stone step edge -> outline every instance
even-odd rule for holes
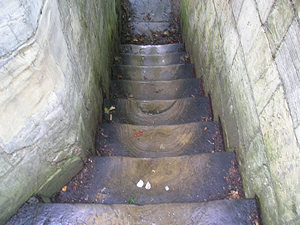
[[[120,79],[116,80],[112,80],[112,82],[120,82],[123,83],[121,82],[135,83],[148,84],[155,83],[153,84],[158,83],[168,83],[184,81],[190,81],[194,80],[200,82],[201,80],[201,78],[196,78],[190,77],[192,78],[185,78],[170,80],[124,80]]]
[[[144,100],[131,98],[127,98],[121,97],[113,99],[105,99],[106,103],[122,101],[133,101],[139,103],[144,103],[165,102],[179,101],[190,100],[194,99],[197,100],[209,100],[209,97],[205,96],[198,96],[192,97],[188,96],[190,97],[185,97],[173,99],[155,100],[157,99],[151,100]]]
[[[143,54],[127,53],[119,53],[119,55],[114,56],[116,57],[128,57],[126,56],[131,57],[156,57],[173,56],[184,56],[189,54],[185,51],[179,51],[177,52],[172,52],[160,54]]]
[[[218,124],[219,126],[219,122],[215,121],[199,121],[195,122],[189,122],[180,124],[160,125],[138,125],[127,123],[111,122],[113,123],[103,123],[107,126],[115,126],[113,127],[120,125],[122,126],[123,125],[139,127],[142,129],[142,127],[152,128],[163,127],[172,127],[185,126],[191,124],[202,124],[200,123],[207,124]]]
[[[171,46],[184,46],[184,44],[182,43],[173,43],[171,44],[167,44],[151,45],[143,45],[127,44],[121,44],[120,47],[135,46],[133,47],[142,48],[146,48],[150,47],[157,48]]]
[[[194,64],[192,63],[176,63],[178,64],[163,65],[159,66],[155,65],[151,66],[142,65],[141,67],[141,65],[137,65],[123,64],[114,64],[111,66],[116,67],[132,67],[144,69],[149,69],[147,68],[151,69],[171,67],[183,66],[185,65],[194,67]]]
[[[87,205],[103,207],[101,206],[108,206],[131,207],[138,207],[138,208],[154,206],[191,206],[204,205],[208,203],[211,204],[217,204],[223,202],[244,202],[251,201],[256,202],[256,199],[254,198],[243,198],[241,199],[231,199],[233,200],[226,199],[214,200],[210,201],[196,202],[183,202],[171,203],[143,204],[114,204],[96,203],[92,203],[94,204],[88,203],[41,203],[37,204],[48,206],[46,205],[56,206],[54,205],[77,206],[87,206]]]

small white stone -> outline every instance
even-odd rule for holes
[[[151,189],[151,184],[148,182],[147,182],[145,187],[147,190]]]
[[[142,188],[144,184],[145,183],[141,180],[137,183],[137,187]]]
[[[171,189],[167,186],[165,186],[165,190],[168,191]]]

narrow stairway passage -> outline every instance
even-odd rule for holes
[[[160,45],[147,45],[156,41],[152,34],[169,32],[179,26],[173,23],[170,17],[158,13],[171,12],[170,0],[154,1],[162,7],[162,11],[149,4],[141,8],[141,2],[131,1],[136,16],[129,22],[133,29],[128,37],[134,40],[138,38],[139,45],[127,44],[120,45],[120,54],[115,57],[115,63],[113,67],[112,94],[105,104],[105,123],[100,126],[97,142],[97,156],[90,159],[86,166],[56,197],[57,204],[41,204],[35,207],[35,221],[50,224],[172,224],[176,225],[187,224],[253,224],[257,225],[257,212],[255,199],[244,199],[241,179],[234,153],[225,152],[219,123],[212,121],[212,112],[209,100],[204,94],[200,79],[195,78],[192,65],[182,43],[175,43]],[[145,10],[156,12],[149,19]],[[179,33],[173,32],[177,37],[171,40],[180,40]]]

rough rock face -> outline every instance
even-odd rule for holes
[[[110,57],[113,53],[117,28],[117,15],[118,1],[82,0],[75,1],[63,0],[39,0],[33,1],[5,0],[0,2],[0,150],[0,224],[10,217],[21,204],[34,194],[38,194],[44,197],[50,196],[55,192],[80,170],[83,163],[88,155],[94,151],[94,141],[97,123],[101,115],[102,96],[108,94]]]
[[[206,93],[210,93],[216,120],[220,117],[228,150],[236,151],[241,166],[247,198],[257,195],[260,201],[264,224],[298,224],[300,220],[300,89],[300,44],[299,1],[273,0],[238,0],[228,1],[220,0],[206,1],[182,0],[182,22],[184,39],[187,47],[190,51],[198,76],[203,78]]]

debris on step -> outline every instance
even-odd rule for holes
[[[145,189],[150,190],[151,189],[151,185],[150,182],[147,182],[145,188]]]
[[[137,182],[137,187],[142,188],[144,186],[144,182],[141,180],[139,180],[138,184]]]

